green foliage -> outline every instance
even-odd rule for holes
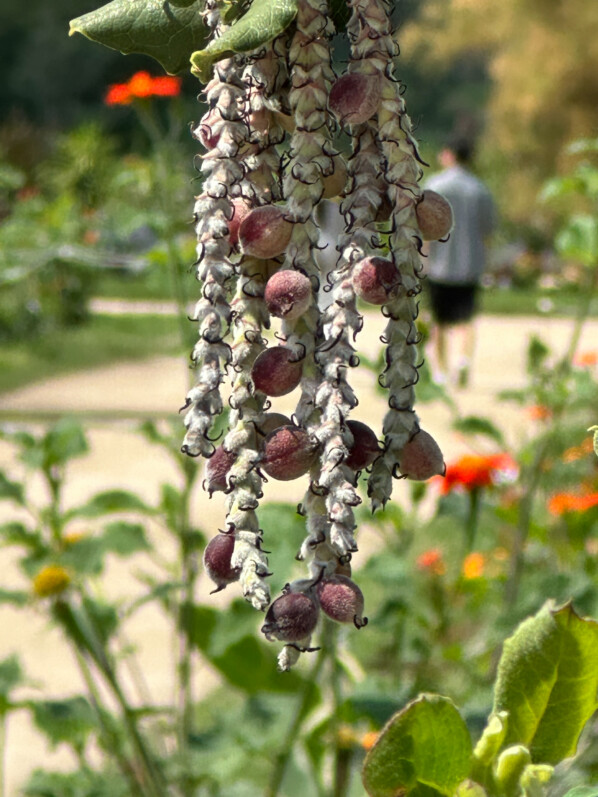
[[[574,754],[581,731],[596,709],[596,694],[598,682],[598,624],[593,620],[581,620],[568,605],[558,609],[546,607],[523,623],[505,643],[498,668],[493,709],[484,732],[473,752],[467,727],[452,702],[437,695],[422,696],[394,715],[384,728],[364,763],[362,779],[370,797],[392,797],[397,794],[431,797],[440,794],[476,797],[530,797],[544,794],[543,786],[553,777],[553,765]]]
[[[547,606],[532,618],[525,621],[505,644],[496,682],[494,712],[504,711],[508,713],[506,744],[522,743],[529,749],[533,762],[554,764],[575,753],[579,734],[597,707],[596,698],[598,687],[598,622],[577,617],[570,604],[558,609]]]
[[[65,742],[76,749],[84,749],[89,734],[95,729],[96,724],[93,711],[88,701],[81,696],[57,701],[37,701],[30,704],[35,724],[39,730],[43,732],[53,748]]]
[[[206,38],[206,30],[199,12],[200,6],[198,0],[186,6],[153,0],[114,0],[94,11],[72,20],[70,24],[70,34],[80,33],[92,40],[125,53],[141,53],[151,56],[160,62],[167,72],[177,73],[187,66],[190,55]]]
[[[393,717],[384,729],[375,745],[368,755],[364,764],[364,785],[370,797],[394,797],[397,793],[423,796],[437,794],[452,795],[459,783],[465,779],[469,772],[472,749],[468,729],[451,700],[435,695],[423,695]]]
[[[206,48],[193,53],[191,57],[192,71],[203,83],[208,81],[213,63],[221,59],[224,55],[235,52],[248,52],[255,49],[277,37],[290,25],[297,13],[297,0],[253,0],[249,10],[220,36],[210,42]]]

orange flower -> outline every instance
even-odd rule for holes
[[[571,447],[566,450],[563,455],[563,460],[566,464],[580,459],[593,452],[593,438],[586,438],[580,445]]]
[[[379,736],[379,731],[370,731],[365,733],[361,739],[361,745],[365,750],[369,750],[373,747],[377,740]]]
[[[526,413],[530,419],[534,420],[543,421],[549,420],[552,416],[552,413],[550,409],[543,405],[531,405],[526,408]]]
[[[484,575],[484,571],[486,560],[484,554],[477,552],[472,552],[466,556],[463,562],[462,569],[463,577],[467,580],[475,580],[480,578]]]
[[[152,96],[152,76],[146,71],[139,71],[132,76],[129,81],[128,86],[132,96],[134,97],[143,98]]]
[[[437,547],[424,552],[417,557],[416,564],[420,570],[427,571],[435,575],[443,575],[446,571],[446,567],[442,557],[442,552]]]
[[[576,367],[586,368],[592,368],[598,364],[598,351],[586,351],[578,353],[574,358],[573,363]]]
[[[169,97],[178,96],[181,89],[181,79],[173,76],[152,77],[147,71],[139,71],[133,75],[127,83],[111,85],[105,97],[105,103],[109,105],[130,104],[134,98],[147,98],[152,96]]]
[[[458,488],[468,491],[482,487],[487,487],[499,484],[512,482],[517,478],[518,470],[516,462],[507,453],[491,455],[465,455],[454,463],[448,465],[445,476],[442,482],[442,491],[445,495],[453,489]]]
[[[569,512],[583,512],[598,505],[598,493],[589,493],[584,495],[573,493],[563,492],[555,494],[549,499],[548,506],[549,512],[555,516],[559,516]]]

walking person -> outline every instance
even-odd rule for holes
[[[448,241],[442,242],[433,241],[426,245],[424,252],[427,256],[424,267],[432,314],[435,324],[433,345],[437,372],[434,377],[441,383],[453,378],[452,367],[456,361],[456,383],[462,388],[468,384],[475,343],[474,319],[478,289],[486,266],[486,242],[495,225],[495,208],[491,194],[482,181],[472,174],[468,169],[473,153],[471,144],[464,140],[458,140],[443,148],[438,158],[442,171],[428,179],[425,187],[434,190],[446,198],[452,206],[454,222]]]

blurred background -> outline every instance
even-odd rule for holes
[[[475,172],[490,186],[499,218],[483,286],[471,385],[467,392],[437,385],[425,365],[417,389],[421,423],[439,441],[449,464],[450,482],[397,486],[397,501],[380,520],[359,509],[361,563],[355,563],[356,579],[366,595],[369,629],[344,635],[335,676],[346,680],[331,711],[324,693],[307,693],[307,664],[294,679],[276,687],[275,648],[258,642],[256,617],[238,599],[225,619],[216,609],[231,598],[208,597],[212,585],[197,575],[195,612],[210,632],[189,634],[167,593],[224,521],[222,495],[209,500],[199,487],[203,475],[177,459],[182,425],[176,414],[189,384],[188,358],[196,332],[186,313],[197,296],[192,202],[200,186],[189,125],[201,117],[197,81],[187,74],[168,84],[158,63],[141,56],[124,56],[68,33],[68,21],[95,8],[94,0],[28,1],[4,0],[0,9],[0,378],[0,522],[5,538],[4,579],[0,593],[0,729],[6,767],[0,763],[0,794],[60,797],[130,793],[111,769],[110,751],[79,697],[88,693],[65,634],[47,602],[68,587],[84,597],[120,663],[137,656],[138,670],[127,675],[133,702],[164,705],[179,688],[175,637],[202,676],[193,688],[193,699],[211,693],[195,712],[189,769],[175,761],[182,793],[245,797],[270,779],[270,794],[306,797],[330,792],[296,779],[297,772],[316,771],[331,750],[353,779],[339,794],[362,795],[357,772],[367,744],[394,710],[423,689],[449,694],[461,705],[472,732],[479,732],[489,708],[498,649],[517,622],[548,599],[574,598],[582,613],[597,614],[598,475],[588,427],[598,422],[598,299],[594,294],[598,252],[598,15],[595,3],[579,0],[401,0],[396,4],[401,55],[397,71],[429,174],[447,138],[457,134],[476,140]],[[274,560],[281,588],[305,531],[293,512],[305,486],[293,483],[285,493],[268,484],[263,517],[265,531],[287,530]],[[355,415],[379,430],[387,399],[375,386],[383,319],[367,310],[355,380],[362,405]],[[581,765],[561,772],[560,787],[588,783],[598,772],[592,726]],[[290,715],[303,748],[280,753],[288,774],[270,771],[273,746],[287,740]],[[62,539],[41,543],[30,530],[60,509]],[[126,85],[134,77],[145,89],[144,98],[128,101],[109,87]],[[68,582],[35,581],[48,564],[65,566]],[[321,712],[306,728],[300,724],[310,705]],[[128,547],[114,541],[119,528],[132,533]],[[194,531],[193,544],[181,549],[182,529]],[[426,334],[429,317],[424,296],[420,328]],[[191,793],[189,771],[202,774]],[[218,710],[224,693],[228,711]]]

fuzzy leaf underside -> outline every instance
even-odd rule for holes
[[[534,616],[525,620],[505,643],[498,671],[493,712],[508,711],[508,731],[503,745],[523,744],[529,748],[533,762],[555,764],[575,753],[579,736],[585,724],[595,711],[598,686],[598,623],[593,620],[580,618],[569,603],[559,608],[547,604]]]
[[[457,787],[469,774],[471,762],[472,746],[467,726],[452,702],[447,698],[437,695],[422,695],[392,717],[366,758],[363,769],[363,782],[369,797],[393,797],[397,795],[452,795]]]
[[[284,32],[294,19],[297,13],[297,0],[254,0],[247,13],[222,33],[220,37],[211,41],[206,48],[193,53],[191,57],[192,71],[202,82],[207,82],[210,77],[212,65],[226,55],[236,52],[249,52],[272,40]]]
[[[198,0],[185,7],[163,0],[113,0],[105,5],[71,21],[69,35],[80,33],[91,40],[126,54],[138,53],[150,56],[159,61],[165,70],[172,74],[182,71],[188,66],[189,57],[198,46],[204,46],[209,33],[199,13],[202,3]]]

